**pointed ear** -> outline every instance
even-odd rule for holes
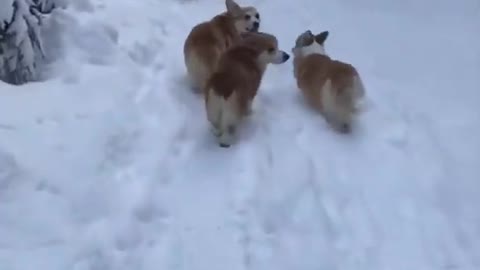
[[[325,31],[315,36],[315,41],[320,44],[323,45],[329,34],[329,32],[327,31]]]
[[[241,14],[242,10],[240,6],[233,0],[226,0],[226,7],[227,11],[235,16]]]
[[[311,30],[307,30],[305,33],[310,36],[314,36]]]

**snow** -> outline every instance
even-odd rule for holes
[[[13,12],[13,0],[4,0],[1,5],[0,12],[0,28],[2,28],[3,29],[6,22],[10,22],[11,18],[12,20]]]
[[[193,25],[223,10],[223,1],[81,0],[59,14],[58,21],[51,27],[62,34],[60,45],[50,42],[61,55],[54,62],[50,80],[17,86],[0,83],[0,270],[34,270],[210,269],[342,269],[395,270],[416,269],[429,270],[448,269],[471,270],[480,268],[480,182],[480,110],[477,103],[480,98],[480,39],[478,33],[480,11],[478,1],[364,1],[360,4],[352,0],[332,1],[304,0],[301,5],[293,1],[239,1],[240,4],[254,4],[261,13],[263,30],[277,35],[281,49],[290,51],[296,36],[307,29],[317,32],[330,30],[325,49],[332,57],[348,61],[358,67],[366,86],[367,102],[354,136],[343,136],[331,131],[321,117],[305,106],[295,85],[291,63],[269,67],[254,106],[254,111],[237,144],[228,149],[219,148],[209,132],[202,100],[187,91],[182,53],[183,40]]]
[[[40,29],[44,23],[45,16],[38,11],[47,12],[43,7],[46,2],[38,3],[38,1],[33,2],[29,0],[18,0],[13,2],[9,1],[4,2],[2,6],[2,12],[0,15],[0,47],[0,62],[0,77],[3,81],[16,84],[21,84],[26,82],[38,80],[40,78],[36,67],[40,65],[44,57],[43,44],[41,37]],[[51,2],[48,7],[53,7]]]

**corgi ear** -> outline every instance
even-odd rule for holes
[[[242,12],[242,10],[240,6],[233,0],[226,0],[226,4],[227,12],[231,13],[232,15],[237,16],[241,14]]]
[[[309,36],[314,36],[314,35],[311,30],[307,30],[305,33]]]
[[[323,45],[329,34],[329,32],[327,31],[325,31],[315,36],[315,41],[321,45]]]

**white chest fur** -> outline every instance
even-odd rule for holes
[[[325,50],[323,46],[314,41],[311,45],[307,46],[304,47],[300,49],[300,52],[302,56],[307,56],[313,54],[317,54],[326,55]]]

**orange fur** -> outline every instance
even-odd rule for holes
[[[270,63],[281,64],[288,60],[289,56],[285,52],[278,50],[278,43],[276,38],[270,34],[262,33],[251,33],[243,35],[242,41],[227,50],[221,57],[217,68],[208,81],[205,88],[205,101],[207,113],[207,117],[212,126],[219,141],[220,146],[227,147],[231,145],[233,137],[236,132],[237,127],[243,118],[250,114],[252,103],[257,94],[263,76],[267,66]]]
[[[216,67],[221,55],[230,47],[240,39],[240,34],[250,29],[255,21],[259,24],[259,15],[255,8],[251,7],[241,7],[232,0],[226,0],[227,11],[214,17],[210,20],[199,24],[194,27],[188,35],[184,44],[184,59],[191,86],[197,91],[203,89],[207,80]],[[259,29],[253,27],[252,31]],[[249,19],[246,19],[247,14]]]
[[[358,98],[364,95],[364,88],[358,72],[355,67],[350,64],[332,59],[325,54],[323,44],[329,32],[324,32],[322,36],[315,36],[307,31],[298,37],[294,51],[294,76],[297,82],[297,86],[308,104],[318,111],[323,114],[327,121],[337,130],[343,132],[350,132],[353,118],[357,111],[356,104]]]

